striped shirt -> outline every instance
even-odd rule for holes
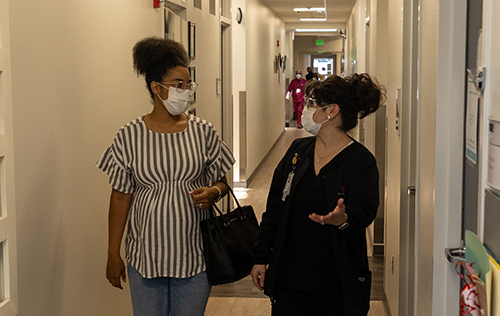
[[[137,118],[124,126],[119,130],[111,146],[106,149],[97,163],[97,167],[109,175],[109,182],[114,189],[127,194],[134,194],[128,217],[128,227],[125,242],[126,256],[128,263],[138,271],[144,278],[167,277],[188,278],[206,270],[205,266],[199,222],[209,216],[209,211],[196,209],[189,192],[197,188],[210,186],[223,177],[235,162],[233,155],[209,122],[194,116],[188,116],[188,123],[186,129],[178,133],[167,134],[154,132],[148,129],[142,117]]]

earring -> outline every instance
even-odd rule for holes
[[[331,116],[330,118],[330,115],[327,115],[328,120],[330,120]]]

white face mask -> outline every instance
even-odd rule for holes
[[[314,135],[317,135],[322,125],[331,119],[329,117],[324,121],[320,123],[315,122],[313,118],[315,112],[320,110],[320,109],[316,109],[312,107],[310,108],[306,108],[303,110],[301,120],[302,118],[302,124],[305,130],[310,133]],[[325,106],[321,110],[326,108],[329,106]]]
[[[301,78],[301,74],[296,74],[296,78],[299,79]]]
[[[189,90],[187,89],[182,92],[178,92],[178,89],[174,87],[173,88],[169,87],[168,90],[169,90],[168,99],[164,100],[157,94],[158,98],[162,101],[164,105],[167,110],[171,115],[176,116],[185,112],[189,106],[190,98],[191,94]]]

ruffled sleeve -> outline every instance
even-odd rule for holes
[[[135,181],[132,172],[127,166],[124,155],[123,145],[120,139],[119,135],[117,135],[111,146],[106,149],[96,164],[97,167],[106,173],[109,177],[109,182],[113,189],[126,194],[132,194],[135,190]]]
[[[207,158],[205,170],[205,178],[207,185],[211,186],[215,182],[221,179],[229,170],[235,162],[235,160],[231,152],[227,146],[220,138],[216,131],[212,128],[210,128],[207,137]]]

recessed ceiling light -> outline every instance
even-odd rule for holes
[[[300,21],[325,21],[328,19],[324,18],[300,18]]]
[[[335,29],[295,29],[295,32],[336,32],[339,30]]]
[[[294,8],[293,10],[296,12],[313,12],[315,11],[320,12],[324,12],[325,10],[325,8]]]

